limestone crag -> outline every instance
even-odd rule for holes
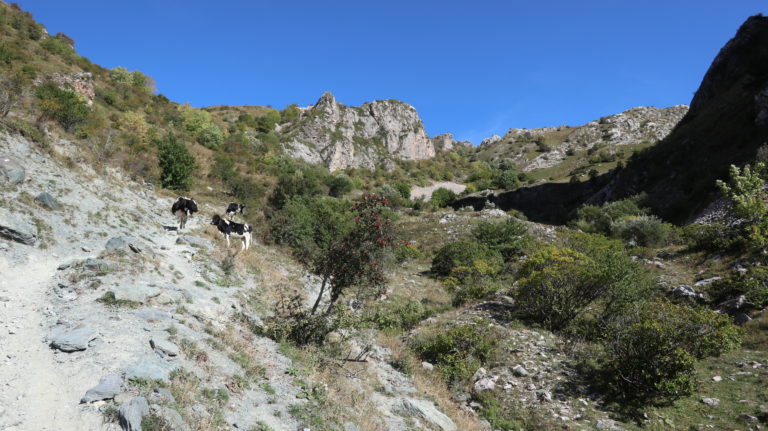
[[[435,144],[427,135],[416,111],[411,105],[395,100],[379,100],[365,103],[358,107],[349,107],[338,102],[330,92],[325,92],[314,106],[302,110],[298,121],[281,129],[283,143],[288,153],[297,158],[313,163],[322,162],[332,171],[352,167],[362,167],[372,169],[378,166],[391,167],[394,159],[411,160],[420,160],[434,157],[436,152]],[[452,148],[454,144],[453,138],[447,139],[443,135],[440,139],[440,145]]]
[[[589,149],[597,144],[603,144],[607,147],[658,141],[667,136],[688,110],[687,105],[677,105],[668,108],[636,107],[615,115],[608,116],[577,127],[562,126],[531,129],[509,129],[503,137],[493,136],[482,140],[480,151],[492,152],[497,156],[501,155],[522,161],[520,168],[524,171],[547,168],[559,163],[574,151]],[[548,138],[563,139],[560,145],[537,147],[537,140],[544,142]],[[530,160],[523,157],[533,150],[538,150],[539,154]]]

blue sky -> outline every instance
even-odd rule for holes
[[[353,106],[373,99],[399,99],[416,106],[430,136],[446,132],[478,144],[481,139],[512,127],[527,128],[566,124],[577,125],[639,105],[663,107],[689,102],[713,58],[748,16],[768,12],[765,0],[540,1],[425,1],[261,1],[135,0],[128,2],[96,0],[18,0],[19,4],[52,32],[63,32],[75,39],[78,53],[105,67],[123,66],[131,70],[139,70],[155,78],[159,92],[178,102],[188,102],[197,107],[212,105],[269,105],[280,109],[289,104],[312,105],[324,91],[332,91],[340,102]]]

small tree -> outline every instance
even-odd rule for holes
[[[175,135],[170,132],[157,143],[159,151],[158,156],[159,166],[161,170],[161,182],[164,187],[175,190],[180,190],[184,191],[188,190],[192,181],[191,174],[197,167],[195,159],[184,144],[177,141]]]
[[[451,190],[441,187],[433,192],[431,197],[431,201],[435,206],[443,208],[447,206],[456,199],[456,194]]]
[[[352,180],[344,173],[338,173],[329,177],[327,184],[329,188],[329,195],[335,197],[341,197],[347,193],[349,193],[354,187]]]
[[[324,314],[332,313],[337,301],[346,290],[353,287],[364,287],[368,295],[380,293],[386,281],[384,273],[384,257],[396,240],[393,224],[385,217],[386,199],[376,195],[364,195],[361,201],[353,206],[354,225],[349,233],[331,243],[329,248],[320,254],[309,263],[310,269],[322,279],[321,289],[310,313],[315,314],[326,290],[330,288],[330,299]]]
[[[0,77],[0,117],[6,117],[12,109],[22,101],[25,95],[26,81],[29,81],[20,72],[7,77]]]
[[[768,245],[768,196],[765,191],[766,179],[768,175],[768,168],[763,162],[759,162],[753,167],[746,165],[742,170],[732,164],[730,168],[730,179],[729,183],[718,180],[716,184],[721,191],[732,203],[735,214],[746,221],[746,236],[755,248],[762,248]]]
[[[90,111],[85,101],[75,92],[61,89],[51,84],[46,84],[37,88],[36,92],[36,96],[38,100],[38,105],[43,117],[56,121],[67,131],[71,131],[74,127],[84,123],[87,119]]]

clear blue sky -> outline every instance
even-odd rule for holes
[[[458,138],[477,142],[494,133],[502,134],[509,128],[580,124],[639,105],[663,107],[689,102],[713,58],[748,16],[768,12],[766,0],[574,1],[570,0],[376,1],[262,1],[134,0],[129,2],[100,0],[18,0],[19,4],[53,33],[61,31],[75,39],[78,52],[99,65],[139,70],[155,78],[159,92],[178,102],[189,102],[194,106],[256,104],[281,108],[291,103],[312,105],[323,92],[330,89],[340,102],[353,106],[374,99],[399,99],[416,106],[430,135],[451,131]]]

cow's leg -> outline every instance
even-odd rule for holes
[[[230,245],[230,239],[229,235],[225,233],[224,235],[227,243],[227,246],[229,249]]]

